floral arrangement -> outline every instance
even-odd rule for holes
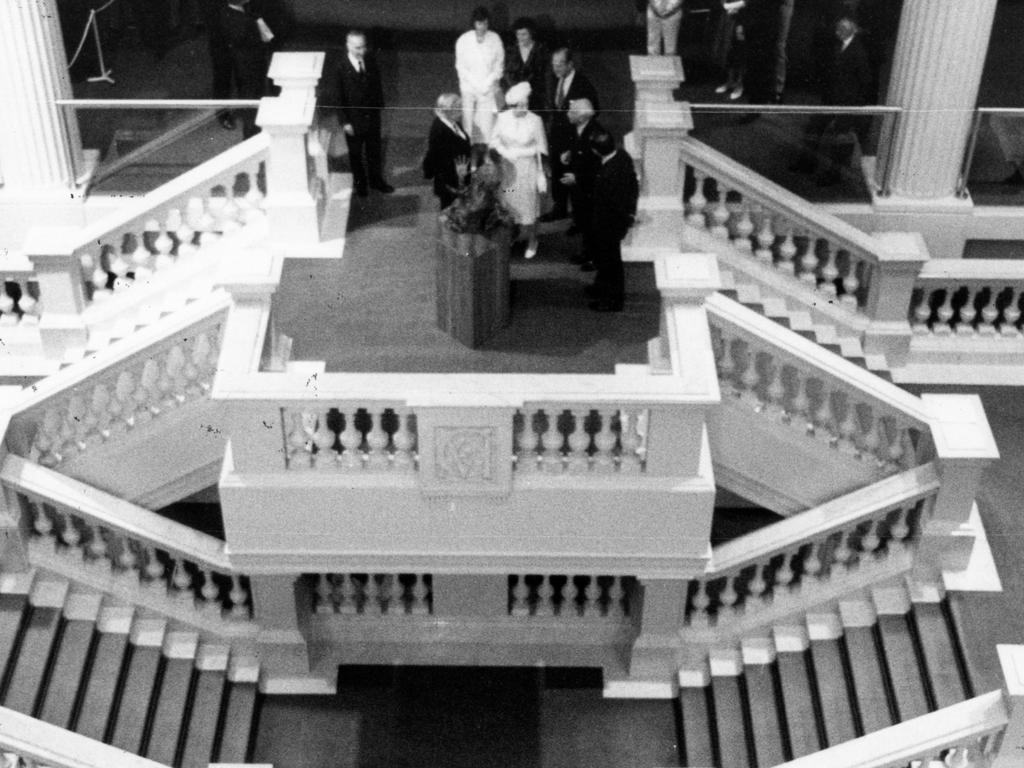
[[[470,176],[469,182],[460,189],[458,197],[441,215],[442,222],[450,230],[456,233],[481,234],[489,234],[502,227],[511,226],[514,222],[514,215],[501,199],[502,174],[500,165],[489,156]]]

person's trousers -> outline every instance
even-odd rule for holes
[[[776,95],[780,95],[784,92],[786,80],[788,61],[787,51],[789,34],[796,0],[782,0],[779,7],[779,21],[776,41],[774,71],[774,87]]]
[[[677,45],[683,14],[681,10],[665,18],[659,18],[648,6],[647,13],[647,51],[649,55],[662,55],[662,44],[664,48],[664,55],[675,55],[677,51]]]
[[[594,285],[599,299],[614,303],[622,303],[624,299],[624,269],[621,252],[621,237],[596,227],[591,229],[589,244],[592,251],[592,260],[596,268]]]
[[[461,96],[463,111],[463,128],[469,133],[472,144],[489,144],[491,134],[497,111],[496,101],[492,94],[482,96],[467,92],[462,92]]]
[[[382,144],[380,128],[378,127],[364,132],[358,132],[353,135],[346,134],[346,139],[349,151],[349,157],[353,178],[354,188],[365,188],[368,184],[378,186],[383,184],[382,165]]]
[[[551,149],[550,160],[552,177],[551,181],[552,215],[561,218],[568,214],[568,205],[572,188],[563,185],[560,180],[563,175],[570,171],[570,167],[562,164],[559,158],[561,152]]]

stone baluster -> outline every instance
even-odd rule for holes
[[[138,563],[138,559],[133,542],[127,535],[120,535],[115,538],[116,556],[114,559],[116,567],[123,572],[135,574]]]
[[[390,439],[388,434],[383,427],[384,410],[377,413],[370,413],[371,427],[366,435],[367,451],[366,467],[370,469],[377,470],[389,469],[390,465],[390,454],[388,450]]]
[[[308,410],[291,414],[292,428],[289,432],[287,438],[289,454],[288,469],[300,469],[312,466],[314,442],[314,437],[316,430],[316,415]]]
[[[321,573],[317,575],[317,581],[315,589],[315,596],[314,609],[316,613],[323,614],[330,614],[334,612],[334,607],[332,599],[333,586],[330,580],[330,575]]]
[[[740,377],[740,398],[751,406],[755,412],[760,412],[764,404],[757,389],[761,379],[757,366],[758,352],[750,342],[744,344],[744,353],[743,371]]]
[[[577,583],[577,593],[575,602],[577,615],[581,617],[585,617],[593,615],[598,604],[600,593],[596,575],[582,576]]]
[[[708,593],[710,582],[706,581],[697,582],[697,586],[691,601],[691,612],[690,619],[691,623],[707,624],[709,619],[708,610],[711,604],[711,599]]]
[[[810,376],[799,369],[794,369],[795,393],[790,403],[789,409],[791,416],[796,416],[796,425],[807,434],[813,434],[814,430],[813,420],[811,416],[811,403],[808,390]]]
[[[232,585],[227,597],[231,603],[231,616],[237,619],[249,617],[248,599],[249,597],[248,591],[244,588],[240,576],[233,574],[231,578]]]
[[[106,558],[108,549],[103,527],[96,523],[89,524],[89,540],[86,546],[86,553],[89,559],[93,561],[101,560]]]
[[[192,578],[188,572],[185,565],[184,560],[179,557],[174,560],[171,578],[171,586],[174,591],[174,597],[184,602],[192,603],[194,600],[194,595],[192,591]]]
[[[971,286],[967,286],[965,300],[959,310],[955,331],[958,336],[970,337],[976,334],[974,323],[978,315],[978,311],[975,307],[975,303],[979,292]]]
[[[795,269],[794,260],[797,254],[798,249],[794,238],[795,234],[794,230],[792,226],[788,226],[783,240],[778,249],[779,260],[775,266],[779,271],[791,276],[795,276]]]
[[[866,529],[861,539],[860,546],[862,552],[868,555],[873,555],[881,546],[882,540],[879,534],[879,521],[875,520],[871,520],[866,523]]]
[[[590,467],[590,458],[588,452],[592,436],[586,431],[586,412],[578,410],[572,414],[571,423],[571,430],[567,440],[569,451],[567,458],[567,470],[571,473],[578,474],[587,472]]]
[[[783,552],[781,563],[775,574],[775,583],[779,586],[788,589],[795,579],[795,573],[792,566],[792,561],[796,554],[792,552]]]
[[[202,585],[199,591],[200,596],[205,604],[220,609],[219,601],[220,591],[214,580],[214,574],[209,568],[203,568],[199,570],[202,580]]]
[[[156,271],[165,270],[174,263],[173,251],[175,247],[175,242],[170,233],[179,225],[177,220],[172,220],[171,216],[176,210],[172,209],[165,220],[153,242],[154,255],[153,266]],[[170,227],[173,221],[174,228]]]
[[[822,542],[813,542],[807,546],[806,554],[803,561],[803,573],[812,578],[817,579],[822,575],[824,566],[822,559]]]
[[[322,413],[316,418],[316,427],[308,439],[316,449],[311,456],[311,465],[319,469],[328,469],[337,467],[338,454],[334,448],[337,438],[336,433],[328,427],[327,413]],[[304,423],[308,425],[308,421],[304,419]]]
[[[152,276],[155,266],[153,256],[154,244],[161,230],[160,223],[154,218],[149,218],[144,223],[142,232],[130,235],[134,241],[135,247],[131,252],[129,258],[131,269],[137,279],[146,279]]]
[[[75,519],[70,512],[66,512],[61,513],[62,523],[62,529],[60,535],[60,539],[73,556],[82,556],[79,547],[81,536],[76,524]]]
[[[409,470],[414,468],[416,463],[415,448],[415,437],[411,429],[410,421],[414,418],[410,411],[396,408],[395,415],[397,426],[392,438],[392,443],[394,451],[392,455],[392,466],[397,470]]]
[[[783,421],[786,413],[786,391],[783,380],[783,372],[785,367],[779,360],[771,359],[768,364],[768,383],[765,389],[767,401],[764,405],[764,410],[770,418]]]
[[[868,427],[861,441],[862,454],[873,458],[877,466],[884,467],[885,463],[882,449],[885,444],[884,422],[882,418],[876,414],[875,409],[870,409],[868,415]]]
[[[514,580],[510,588],[510,604],[509,611],[510,615],[523,617],[530,615],[530,590],[525,580],[525,575],[515,575],[510,578]]]
[[[982,293],[981,305],[977,315],[978,321],[977,331],[980,336],[993,338],[997,333],[996,323],[1000,314],[998,301],[1003,291],[1000,287],[992,287],[987,290],[983,289],[978,293]]]
[[[944,292],[944,297],[942,302],[936,310],[935,314],[936,318],[931,331],[937,336],[948,336],[952,334],[952,320],[955,314],[953,306],[953,297],[956,290],[952,287],[947,287]]]
[[[799,269],[799,280],[811,288],[817,288],[818,276],[817,272],[819,265],[819,260],[816,252],[817,244],[817,240],[812,233],[808,233],[806,240],[806,248],[800,258],[798,263]]]
[[[738,574],[729,574],[724,579],[723,589],[719,592],[719,600],[722,607],[730,609],[740,609],[739,601],[740,596],[736,588],[735,582]]]
[[[711,222],[710,233],[714,236],[720,239],[728,240],[730,236],[728,225],[731,214],[727,204],[727,197],[729,190],[721,180],[716,179],[717,193],[717,198],[711,212]]]
[[[359,469],[363,468],[364,455],[361,449],[363,434],[355,427],[356,411],[353,409],[349,412],[344,414],[344,428],[338,437],[343,449],[341,460],[343,466],[347,469]]]
[[[429,576],[425,574],[416,574],[414,578],[412,586],[412,598],[410,606],[410,613],[417,615],[427,615],[431,613],[431,603],[432,599],[431,586],[428,582]]]
[[[620,411],[619,415],[621,426],[620,443],[621,447],[619,468],[621,473],[638,474],[643,470],[644,453],[643,440],[639,432],[642,411],[631,412]]]
[[[907,540],[912,532],[909,519],[914,506],[906,505],[897,510],[889,526],[889,531],[894,541],[905,547],[908,543]]]
[[[769,567],[770,563],[762,563],[754,566],[752,576],[747,585],[747,591],[749,596],[759,600],[763,600],[765,595],[768,591],[770,586],[766,578],[766,573]]]
[[[394,595],[396,579],[394,575],[389,573],[378,575],[379,579],[377,593],[382,612],[385,616],[396,617],[404,613],[405,607],[401,598],[405,588],[399,583],[399,595],[397,600]]]
[[[848,569],[853,563],[857,554],[851,547],[851,539],[856,533],[855,529],[839,532],[835,549],[833,550],[832,557],[834,563],[844,569]]]
[[[820,400],[813,414],[813,434],[827,439],[830,445],[834,445],[833,439],[835,435],[834,425],[835,421],[832,398],[834,393],[829,387],[827,382],[821,381],[822,386],[820,392]]]
[[[720,353],[717,362],[717,366],[720,382],[725,392],[739,398],[741,391],[736,382],[736,374],[738,367],[736,357],[734,340],[716,329],[716,335],[719,340],[718,349]]]
[[[149,546],[145,548],[145,563],[143,571],[148,582],[155,585],[162,585],[164,581],[166,573],[165,565],[159,558],[155,547]]]
[[[838,426],[838,447],[840,451],[859,459],[861,455],[858,443],[861,433],[861,429],[856,404],[852,395],[845,393],[844,400],[844,415]]]
[[[607,616],[616,617],[628,616],[630,612],[630,608],[624,582],[624,577],[618,576],[613,576],[609,584],[608,593],[608,603]]]
[[[1021,299],[1024,298],[1024,291],[1019,292],[1011,291],[1011,296],[1009,301],[1003,311],[1003,320],[1000,326],[1000,334],[1009,337],[1015,337],[1021,335],[1018,326],[1021,316],[1021,308],[1020,310]]]
[[[558,416],[552,408],[542,412],[540,439],[541,452],[540,461],[543,471],[547,473],[558,474],[563,471],[563,459],[562,450],[563,437],[558,428]]]
[[[752,204],[745,198],[741,198],[734,227],[734,232],[733,245],[739,250],[747,253],[751,253],[753,249],[753,244],[751,238],[755,229],[755,225],[751,216],[751,210]]]
[[[828,297],[834,299],[838,294],[837,281],[839,277],[839,269],[837,263],[839,252],[837,248],[831,243],[825,240],[822,243],[824,259],[821,264],[820,273],[822,280],[818,286],[818,290]]]
[[[361,612],[366,615],[380,615],[383,611],[382,596],[380,590],[380,581],[381,575],[369,573],[366,577],[363,587],[363,608]]]
[[[523,474],[536,472],[539,468],[539,458],[536,452],[537,436],[534,430],[534,412],[521,413],[522,418],[518,420],[516,435],[516,471]]]
[[[551,581],[551,576],[542,576],[536,590],[533,615],[538,616],[551,616],[555,615],[555,604],[554,602],[556,593]]]
[[[754,251],[754,255],[758,261],[768,266],[772,266],[774,259],[773,249],[775,242],[775,232],[773,228],[773,218],[770,211],[765,206],[759,206],[760,212],[760,225],[757,230],[756,240],[757,242],[757,247]]]
[[[708,225],[705,216],[705,211],[708,201],[704,193],[704,186],[707,176],[704,172],[694,167],[693,169],[694,187],[694,191],[687,203],[688,211],[686,219],[689,224],[703,230]]]
[[[615,450],[617,437],[613,429],[612,424],[617,414],[617,410],[601,410],[600,415],[600,431],[595,434],[593,439],[596,450],[594,456],[593,470],[598,473],[607,474],[616,471]]]

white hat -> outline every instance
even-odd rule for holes
[[[512,105],[522,104],[527,102],[532,90],[529,82],[524,81],[517,84],[508,89],[505,95],[505,100],[507,104]]]

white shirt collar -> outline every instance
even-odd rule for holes
[[[360,68],[359,59],[349,53],[348,58],[354,68],[358,71]],[[362,61],[362,65],[365,70],[365,57]]]
[[[607,162],[611,160],[617,153],[617,149],[610,154],[601,158],[602,165],[607,164]]]
[[[454,122],[441,115],[437,115],[438,119],[444,124],[451,130],[458,135],[462,137],[466,136],[465,132]]]
[[[845,51],[849,46],[853,39],[854,39],[855,35],[852,35],[844,41],[842,41],[841,47],[841,51]]]

